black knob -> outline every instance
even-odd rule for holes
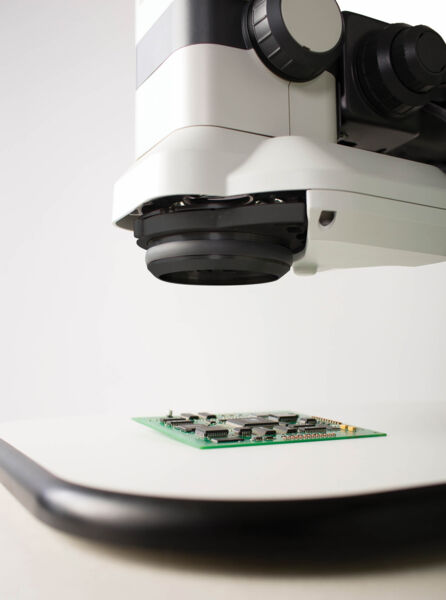
[[[301,82],[312,80],[330,67],[339,56],[343,32],[343,22],[341,13],[335,0],[254,0],[249,10],[248,25],[253,45],[263,62],[277,75],[288,80]]]
[[[446,44],[439,34],[427,27],[422,26],[410,27],[400,32],[396,37],[392,45],[392,62],[398,76],[409,89],[418,92],[427,92],[440,85],[446,73]]]
[[[446,79],[446,44],[436,32],[425,26],[412,27],[406,24],[393,24],[374,32],[366,37],[359,49],[357,67],[358,73],[364,93],[377,110],[385,116],[404,117],[418,110],[427,104],[434,98],[434,94]]]

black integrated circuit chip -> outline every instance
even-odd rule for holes
[[[274,418],[276,419],[281,423],[295,423],[299,417],[299,415],[295,413],[283,412],[276,412],[269,415],[269,416]]]
[[[250,437],[252,433],[252,428],[248,427],[242,427],[234,427],[234,430],[239,436],[244,437]]]
[[[261,427],[254,427],[252,430],[252,435],[258,438],[260,437],[265,438],[272,438],[276,436],[276,432],[275,429],[267,427],[259,426]]]
[[[188,422],[182,423],[175,426],[178,430],[186,432],[191,433],[195,432],[196,428],[196,424],[194,422],[190,421]]]
[[[245,418],[234,417],[236,418],[227,418],[227,424],[236,427],[245,427],[268,426],[273,426],[278,424],[278,419],[266,418],[254,416],[249,416]]]
[[[279,424],[281,425],[275,427],[275,429],[278,434],[285,435],[289,435],[294,434],[298,432],[298,427],[294,425],[283,424]]]
[[[311,427],[307,427],[299,428],[299,431],[302,431],[306,433],[325,433],[327,429],[325,426],[309,426]]]
[[[196,424],[195,434],[197,437],[210,439],[228,437],[229,431],[227,428],[219,426],[212,426],[202,425]]]
[[[298,421],[298,426],[315,426],[317,423],[317,419],[312,417],[300,417]]]
[[[216,421],[217,419],[217,415],[213,413],[201,412],[198,413],[198,414],[200,418],[209,421]]]
[[[167,416],[162,418],[161,419],[162,422],[167,424],[168,423],[176,421],[185,421],[186,419],[182,416],[174,416],[170,414],[170,415]]]
[[[173,427],[181,424],[185,424],[189,422],[187,419],[182,418],[178,417],[179,418],[167,418],[162,421],[165,423],[165,424]]]
[[[181,417],[194,421],[199,419],[199,415],[194,413],[181,413]]]

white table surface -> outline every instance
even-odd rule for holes
[[[370,493],[428,485],[443,484],[446,480],[446,403],[406,405],[403,411],[399,405],[347,407],[329,417],[341,417],[343,421],[386,432],[387,436],[366,439],[278,445],[258,447],[197,450],[132,421],[130,417],[87,417],[22,421],[0,424],[0,437],[57,476],[77,484],[127,493],[179,498],[257,500],[320,498]]]
[[[263,564],[242,565],[237,561],[223,564],[219,561],[111,547],[76,538],[50,528],[33,517],[0,485],[0,600],[67,600],[163,598],[187,600],[245,600],[311,598],[412,599],[446,600],[446,549],[441,556],[368,564],[335,566],[308,565],[268,568]],[[200,461],[200,472],[209,461],[227,461],[233,465],[243,458],[255,475],[259,452],[214,450],[207,453],[177,443],[127,420],[79,420],[62,423],[58,421],[0,424],[1,436],[57,474],[84,484],[95,483],[100,487],[138,492],[165,491],[175,495],[184,489],[175,490],[166,477],[166,465],[170,463],[174,472],[177,462],[185,468],[183,456],[191,456]],[[297,457],[308,456],[307,461],[324,460],[326,476],[330,482],[329,469],[333,456],[356,473],[354,487],[345,476],[342,485],[346,493],[384,488],[401,477],[400,486],[408,483],[443,482],[445,478],[445,439],[440,424],[445,422],[444,407],[432,407],[426,412],[432,420],[430,435],[423,440],[414,435],[419,407],[404,411],[404,420],[397,410],[361,412],[346,411],[352,421],[383,428],[389,434],[388,438],[282,447],[271,446],[270,461],[280,460],[281,467],[289,453]],[[360,478],[361,467],[375,461],[395,463],[392,468],[383,469],[380,478],[371,467],[366,481]],[[315,490],[317,478],[308,477],[307,496],[316,491],[322,495],[337,491],[333,488]],[[194,474],[197,466],[191,458],[187,480],[199,480]],[[403,460],[396,455],[401,446],[408,448]],[[407,465],[404,473],[397,476],[397,465]],[[156,477],[162,466],[164,477]],[[159,461],[148,460],[152,456],[159,456]],[[374,459],[365,461],[369,451]],[[104,448],[109,459],[104,460]]]
[[[235,563],[222,565],[217,561],[207,561],[186,557],[181,558],[141,551],[112,548],[78,539],[52,529],[35,519],[0,485],[0,599],[5,600],[112,600],[126,598],[130,600],[168,598],[219,600],[240,599],[244,600],[309,598],[314,599],[341,598],[382,599],[416,599],[443,600],[446,596],[446,554],[431,560],[403,561],[370,565],[365,564],[337,569],[328,569],[321,566],[307,566],[269,570],[261,565],[246,567]]]

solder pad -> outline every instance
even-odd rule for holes
[[[133,420],[164,434],[178,441],[200,449],[206,449],[264,445],[353,439],[385,436],[386,434],[333,420],[292,412],[265,411],[257,413],[233,413],[229,414],[195,413],[187,413],[177,416],[170,415],[163,417],[138,417]]]

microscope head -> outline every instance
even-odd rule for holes
[[[137,5],[136,163],[115,185],[114,222],[133,231],[138,245],[146,251],[146,266],[153,275],[166,282],[205,285],[255,284],[278,280],[293,267],[296,273],[309,274],[328,269],[385,265],[415,266],[446,260],[446,45],[440,35],[428,27],[390,24],[351,13],[341,13],[335,0],[165,0],[157,4],[146,0]]]

